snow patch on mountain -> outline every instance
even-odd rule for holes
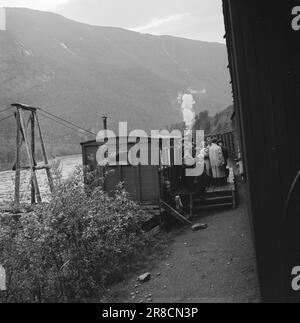
[[[61,42],[60,45],[63,49],[64,49],[69,53],[73,55],[76,55],[66,44]]]
[[[32,51],[30,51],[26,49],[24,49],[24,53],[29,56],[33,56],[31,52]]]
[[[27,49],[23,43],[21,41],[17,40],[14,42],[19,46],[21,47],[23,53],[27,55],[28,56],[33,56],[32,52],[28,49]]]

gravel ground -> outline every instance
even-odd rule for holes
[[[236,210],[230,210],[207,212],[196,217],[195,223],[206,223],[210,226],[204,231],[193,232],[189,227],[174,237],[166,253],[159,255],[147,269],[139,274],[149,271],[152,277],[149,282],[142,284],[137,283],[137,275],[114,287],[110,292],[110,296],[105,302],[136,303],[224,303],[256,303],[260,301],[259,290],[257,280],[255,259],[247,212],[247,204],[245,200],[244,187],[241,187],[241,203]]]

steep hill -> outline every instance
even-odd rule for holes
[[[6,31],[0,31],[0,106],[4,107],[9,103],[17,101],[43,107],[51,112],[73,121],[90,130],[97,131],[101,126],[101,117],[104,113],[109,116],[109,126],[115,128],[119,120],[128,121],[130,128],[155,129],[182,121],[182,116],[177,101],[178,93],[190,87],[195,91],[194,95],[197,102],[197,112],[207,110],[212,115],[223,110],[231,101],[226,51],[225,45],[184,39],[166,36],[152,36],[116,28],[92,26],[72,21],[52,13],[23,9],[7,8],[6,13]],[[69,145],[78,147],[78,141],[88,139],[85,135],[78,135],[48,121],[44,125],[46,134],[52,150],[64,150]],[[4,137],[8,135],[0,123],[0,136]]]

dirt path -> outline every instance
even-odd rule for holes
[[[255,261],[245,201],[243,193],[240,206],[236,210],[218,211],[203,214],[194,221],[207,223],[210,227],[204,231],[193,232],[188,228],[181,234],[176,236],[168,251],[168,255],[163,260],[158,260],[151,271],[152,280],[137,287],[136,277],[116,287],[118,290],[118,294],[123,296],[117,301],[135,303],[142,302],[165,303],[206,303],[225,302],[230,303],[243,302],[259,302],[259,294],[255,266]]]

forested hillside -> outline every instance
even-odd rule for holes
[[[193,89],[197,113],[209,111],[209,118],[231,104],[231,98],[226,47],[222,44],[197,41],[173,37],[148,35],[117,28],[92,26],[75,22],[55,14],[33,10],[8,8],[6,12],[6,31],[0,31],[0,111],[14,101],[44,108],[48,111],[75,123],[93,132],[97,132],[102,126],[101,117],[106,114],[109,118],[109,127],[115,130],[119,121],[128,121],[129,128],[149,130],[163,128],[175,123],[180,123],[182,119],[181,110],[177,100],[179,93],[185,91],[189,88]],[[73,132],[50,120],[41,117],[47,145],[50,155],[80,153],[79,142],[94,138],[88,135]],[[0,134],[1,138],[0,159],[2,169],[11,161],[12,142],[15,135],[14,119],[0,123]],[[0,118],[8,116],[9,112]]]

